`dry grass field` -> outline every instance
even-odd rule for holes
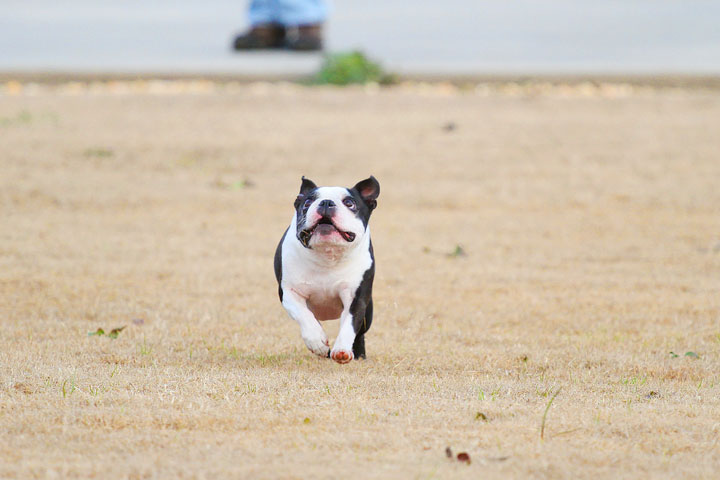
[[[223,84],[185,81],[39,85],[0,83],[0,478],[526,478],[716,478],[720,469],[720,92],[616,85],[535,86],[493,85],[475,88],[414,84],[390,88],[308,88],[286,84]],[[367,338],[368,360],[341,365],[312,356],[278,301],[272,267],[273,250],[289,221],[301,174],[322,184],[350,186],[373,173],[383,188],[371,223],[376,251],[375,320]],[[470,454],[471,465],[446,458],[445,447]],[[116,338],[87,334],[125,326]],[[325,324],[332,339],[338,326]]]

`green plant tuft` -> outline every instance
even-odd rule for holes
[[[465,250],[461,245],[457,244],[452,252],[448,253],[447,256],[453,258],[463,257],[467,256],[467,252]]]
[[[83,155],[86,157],[96,157],[101,158],[108,157],[112,157],[114,153],[113,150],[106,148],[99,147],[95,148],[88,148],[84,150]]]
[[[540,433],[540,439],[543,440],[544,438],[544,434],[546,419],[549,410],[553,402],[560,392],[563,387],[558,387],[558,388],[548,402],[543,415],[541,424]]]
[[[363,84],[371,82],[376,82],[382,84],[390,84],[396,82],[396,76],[383,71],[382,67],[377,63],[370,60],[361,51],[352,51],[327,54],[315,79],[316,84],[346,85],[353,84]]]

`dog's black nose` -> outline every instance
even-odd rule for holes
[[[320,202],[317,210],[318,214],[324,217],[328,217],[333,215],[334,211],[335,211],[336,205],[332,200],[326,199]]]

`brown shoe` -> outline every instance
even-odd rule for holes
[[[234,50],[242,50],[265,49],[281,48],[284,46],[285,34],[285,28],[278,24],[270,23],[268,24],[259,24],[254,26],[247,32],[238,36],[234,39],[233,46]]]
[[[286,31],[285,45],[288,49],[300,51],[313,51],[322,50],[323,46],[322,29],[322,24],[312,24],[310,25],[302,25],[294,27],[289,27]]]

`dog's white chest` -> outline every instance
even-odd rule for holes
[[[339,319],[345,307],[341,299],[341,291],[357,288],[355,279],[344,277],[334,270],[322,271],[307,271],[303,279],[296,278],[291,287],[296,292],[306,300],[308,309],[313,312],[318,321]]]
[[[362,280],[363,273],[367,269],[366,262],[357,259],[340,267],[326,268],[320,268],[299,262],[294,265],[291,271],[289,267],[286,276],[288,286],[307,299],[313,298],[319,301],[338,297],[341,291],[348,289],[356,289]],[[368,253],[367,258],[369,264],[370,258]]]
[[[282,280],[283,288],[290,288],[306,300],[308,308],[312,311],[317,320],[328,320],[340,318],[344,308],[349,308],[349,305],[343,305],[341,292],[348,291],[354,293],[362,281],[364,274],[372,264],[372,260],[369,249],[361,248],[348,257],[338,261],[331,257],[327,258],[328,264],[317,263],[315,257],[319,252],[306,251],[294,247],[293,242],[289,242],[288,248],[283,251],[283,273]]]

